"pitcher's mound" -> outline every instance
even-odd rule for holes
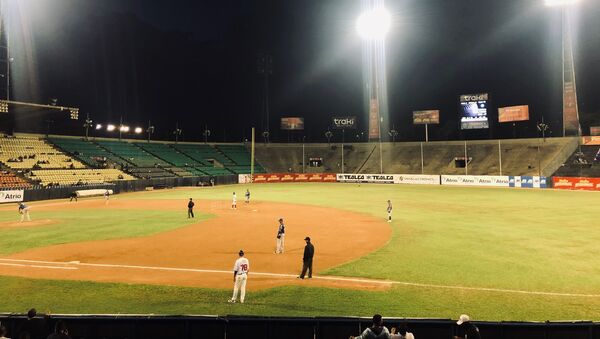
[[[51,219],[39,219],[41,220],[37,220],[18,222],[20,221],[12,222],[0,222],[0,228],[9,228],[30,227],[34,227],[50,225],[56,223],[56,221]]]

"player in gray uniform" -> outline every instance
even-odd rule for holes
[[[250,192],[248,188],[245,193],[245,203],[249,203],[250,199]]]
[[[29,207],[27,206],[23,203],[19,203],[18,211],[21,216],[20,218],[20,222],[23,222],[26,217],[27,221],[31,221],[31,219],[29,213]]]
[[[389,200],[387,201],[388,205],[387,207],[388,219],[388,223],[391,223],[392,221],[392,205],[391,200]]]
[[[282,218],[279,219],[279,224],[276,239],[277,237],[276,245],[276,249],[275,254],[282,254],[284,251],[285,228],[285,226]]]

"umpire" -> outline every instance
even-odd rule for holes
[[[188,218],[194,218],[193,208],[195,204],[192,200],[192,198],[190,198],[188,204]]]
[[[306,241],[306,245],[304,249],[303,260],[303,266],[301,275],[298,278],[303,280],[308,269],[308,279],[312,278],[312,268],[314,252],[314,247],[311,243],[310,240],[311,241],[310,237],[306,237],[304,240]]]

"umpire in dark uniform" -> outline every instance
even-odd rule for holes
[[[312,245],[310,241],[310,237],[306,237],[304,240],[306,241],[306,245],[304,249],[303,260],[303,266],[301,275],[297,278],[304,279],[305,275],[308,269],[308,278],[312,278],[312,268],[314,252],[314,246]]]
[[[192,198],[190,198],[188,204],[188,218],[194,218],[193,208],[195,204],[194,203],[192,200]]]

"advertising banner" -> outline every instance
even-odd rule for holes
[[[507,122],[525,121],[529,120],[529,105],[521,105],[519,106],[502,107],[498,109],[498,118],[500,123]]]
[[[461,129],[484,129],[489,127],[488,114],[487,110],[489,97],[488,93],[483,93],[477,94],[460,95],[460,107]]]
[[[333,117],[332,120],[332,126],[336,129],[355,129],[357,126],[357,121],[356,116],[347,116],[345,117]]]
[[[5,191],[0,191],[0,203],[21,202],[23,201],[24,194],[24,190],[7,190]]]
[[[338,182],[355,183],[373,183],[390,184],[394,184],[394,175],[382,174],[337,174],[336,176]]]
[[[370,103],[369,116],[369,139],[379,139],[380,135],[379,116],[379,107],[378,103],[376,99],[371,99]]]
[[[410,174],[406,175],[402,174],[400,175],[394,175],[394,183],[399,184],[419,184],[436,185],[440,185],[440,175],[418,175]]]
[[[462,175],[441,175],[441,184],[444,185],[472,186],[479,186],[502,187],[509,187],[510,184],[508,176],[484,176]]]
[[[510,187],[531,188],[547,188],[547,178],[542,176],[543,177],[537,176],[509,176],[509,183]]]
[[[299,182],[336,182],[336,175],[329,173],[312,173],[308,174],[296,173],[272,173],[270,174],[260,174],[254,175],[253,180],[254,183],[276,183]]]
[[[600,145],[600,136],[586,136],[582,137],[582,144],[587,145]]]
[[[600,191],[600,178],[573,177],[553,177],[553,187],[557,189],[585,190]]]
[[[600,126],[591,126],[590,129],[590,136],[600,136]]]
[[[251,183],[251,175],[249,174],[238,174],[238,183],[242,184]]]
[[[421,111],[413,111],[413,124],[439,124],[440,111],[438,110],[425,110]]]
[[[300,117],[284,117],[282,118],[281,119],[281,129],[284,130],[304,130],[304,118]]]

